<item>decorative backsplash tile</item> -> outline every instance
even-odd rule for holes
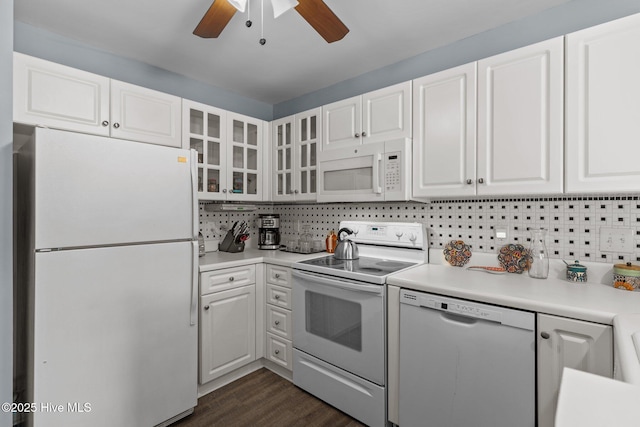
[[[200,227],[206,239],[221,238],[234,221],[245,219],[251,226],[251,237],[255,240],[257,236],[256,218],[262,213],[275,213],[280,215],[282,241],[299,238],[296,221],[310,224],[312,239],[323,239],[331,229],[337,231],[341,220],[368,220],[424,223],[431,248],[443,248],[451,239],[462,240],[477,252],[496,253],[504,243],[513,242],[527,246],[531,228],[549,229],[548,246],[550,257],[571,260],[612,263],[631,261],[640,261],[640,197],[636,195],[605,196],[537,197],[453,200],[440,200],[429,203],[411,202],[258,205],[256,211],[235,213],[213,213],[204,210],[204,203],[200,204]],[[600,252],[600,227],[623,228],[633,229],[634,238],[634,253]],[[496,228],[505,229],[509,235],[505,242],[497,242],[494,236]]]

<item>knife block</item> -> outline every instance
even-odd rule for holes
[[[225,237],[221,243],[219,243],[219,251],[225,252],[236,253],[244,251],[245,243],[243,242],[236,243],[233,235],[232,230],[229,230],[225,236]]]

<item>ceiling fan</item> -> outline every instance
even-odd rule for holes
[[[344,24],[322,0],[297,0],[295,10],[329,43],[340,40],[350,31]],[[235,6],[239,3],[246,4],[246,1],[242,2],[235,0],[214,0],[213,4],[209,8],[194,31],[193,34],[203,38],[217,38],[221,33],[227,24],[238,10],[244,11],[244,6]],[[271,0],[275,11],[278,7],[277,3],[282,3],[278,0]],[[289,9],[284,9],[278,13],[281,13]]]

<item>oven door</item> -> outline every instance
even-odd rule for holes
[[[379,385],[385,385],[385,338],[385,286],[369,284],[362,282],[330,276],[293,270],[293,339],[294,347],[320,359]]]

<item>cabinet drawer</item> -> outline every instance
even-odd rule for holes
[[[250,265],[201,273],[200,284],[201,295],[205,295],[210,293],[217,292],[242,286],[255,283],[256,278],[255,265]]]
[[[292,334],[291,311],[289,310],[282,309],[278,307],[267,305],[267,318],[266,331],[290,340],[292,339]]]
[[[275,265],[267,264],[267,282],[270,283],[289,288],[291,288],[291,269],[289,268]]]
[[[291,290],[292,289],[267,283],[266,286],[266,293],[267,291],[266,299],[267,303],[276,306],[287,309],[291,310]]]
[[[277,336],[267,333],[266,348],[267,346],[266,355],[267,359],[289,370],[292,370],[292,342],[286,339],[283,339]]]

